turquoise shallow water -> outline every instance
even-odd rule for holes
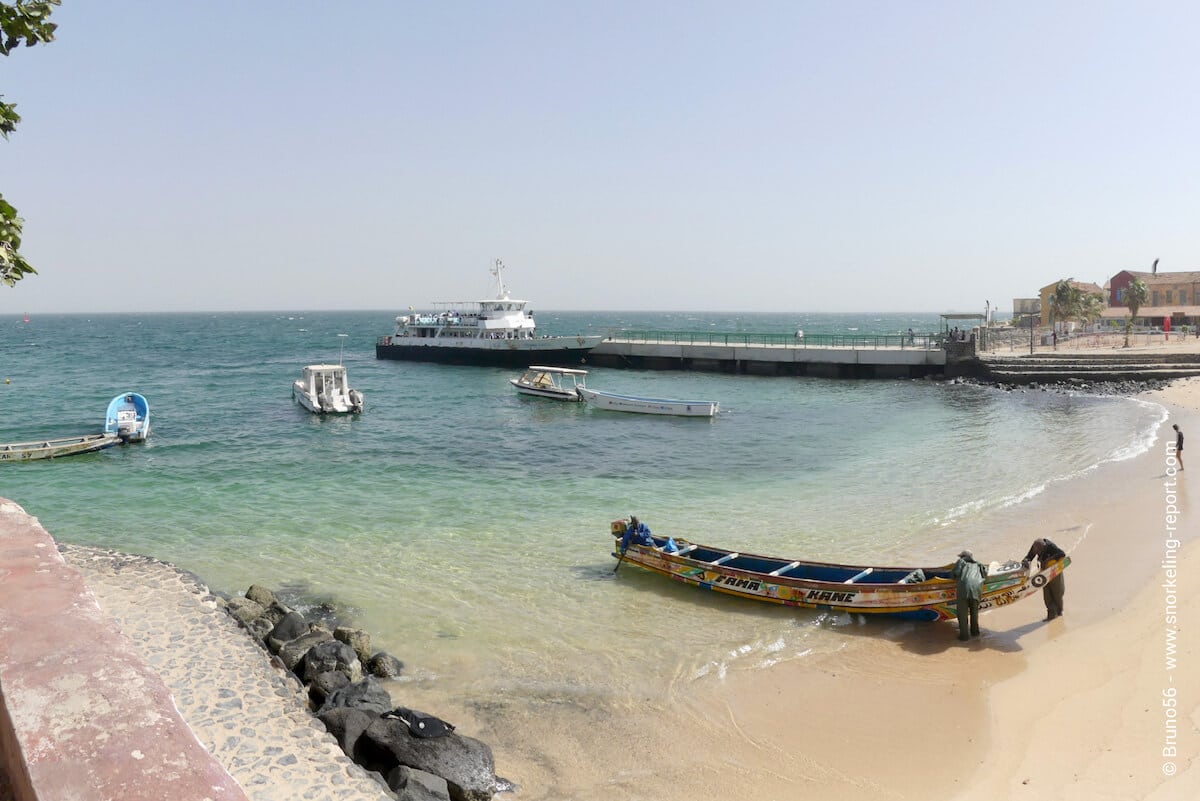
[[[334,600],[409,665],[414,688],[447,698],[504,699],[507,711],[543,706],[602,709],[719,671],[732,658],[763,663],[843,646],[834,629],[808,625],[820,617],[714,598],[629,569],[613,577],[608,521],[635,512],[656,531],[765,554],[849,562],[946,562],[965,544],[987,553],[994,517],[1058,482],[1144,450],[1164,416],[1161,408],[1140,401],[911,381],[852,381],[607,370],[591,371],[590,386],[637,394],[717,399],[722,411],[714,421],[622,415],[516,395],[504,370],[374,360],[373,340],[390,329],[393,312],[63,316],[0,321],[1,442],[99,431],[107,401],[120,391],[137,390],[150,400],[154,427],[149,443],[53,462],[3,465],[0,494],[22,505],[60,539],[152,555],[195,572],[215,589],[238,593],[254,581]],[[667,330],[721,330],[889,333],[936,328],[937,318],[914,316],[544,313],[538,319],[550,332],[658,327]],[[367,409],[361,417],[321,420],[293,403],[289,388],[304,364],[338,359],[340,332],[351,385],[365,392]],[[664,638],[660,622],[682,616],[690,621]]]

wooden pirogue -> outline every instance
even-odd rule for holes
[[[956,618],[956,583],[952,576],[953,564],[930,567],[890,567],[845,565],[759,556],[673,539],[678,551],[666,552],[667,537],[651,537],[654,546],[630,542],[623,553],[620,542],[627,528],[626,520],[613,521],[610,530],[617,542],[613,554],[619,564],[631,564],[701,588],[750,599],[789,606],[850,613],[897,616],[904,619],[930,621]],[[1036,573],[1018,560],[991,565],[982,587],[980,610],[1010,604],[1043,588],[1070,564],[1069,556],[1040,565]]]
[[[35,441],[0,445],[0,461],[24,461],[55,458],[91,452],[107,448],[117,444],[122,440],[115,434],[101,433],[81,436],[39,440]]]

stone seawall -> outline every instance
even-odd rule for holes
[[[1070,353],[1039,352],[1031,355],[986,355],[954,362],[948,374],[1008,385],[1053,384],[1073,385],[1166,382],[1200,375],[1200,353],[1135,351],[1131,352]]]

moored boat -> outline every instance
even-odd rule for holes
[[[394,334],[378,338],[376,345],[376,358],[509,367],[527,367],[534,364],[561,365],[581,363],[588,352],[602,340],[603,336],[556,336],[538,335],[533,313],[528,307],[528,301],[512,299],[502,277],[504,265],[497,259],[491,271],[496,281],[497,293],[495,298],[477,301],[447,302],[435,303],[433,312],[416,312],[396,317]]]
[[[579,393],[586,375],[586,370],[548,366],[531,366],[518,378],[510,379],[510,383],[522,394],[578,403],[583,400]]]
[[[701,417],[713,417],[719,409],[719,403],[714,401],[652,398],[605,392],[580,386],[579,393],[588,404],[597,408],[615,411],[649,414]]]
[[[303,367],[301,378],[293,382],[293,396],[303,407],[316,414],[338,414],[361,413],[364,407],[364,397],[362,393],[349,387],[346,369],[343,365],[318,364]]]
[[[150,431],[150,414],[148,402],[142,395],[132,392],[125,392],[113,398],[107,408],[104,432],[116,436],[123,442],[140,442],[146,439]]]
[[[620,564],[630,564],[691,585],[744,598],[789,606],[850,613],[897,616],[905,619],[933,621],[956,617],[956,583],[952,576],[953,564],[927,567],[893,567],[834,564],[754,555],[690,542],[684,539],[647,536],[652,545],[630,542],[622,553],[620,545],[626,529],[626,521],[614,521],[609,529],[617,542],[613,555]],[[992,564],[983,583],[980,610],[1006,605],[1036,592],[1056,577],[1070,564],[1069,556],[1040,565],[1037,572],[1015,560]],[[672,544],[678,549],[668,553]]]
[[[117,444],[122,440],[115,434],[102,433],[73,437],[68,437],[0,445],[0,461],[25,461],[55,458],[98,451]]]

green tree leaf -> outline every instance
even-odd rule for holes
[[[60,4],[60,0],[13,0],[13,2],[0,2],[0,55],[7,56],[23,43],[27,47],[53,41],[57,25],[49,21],[52,11]],[[0,280],[10,287],[27,275],[37,273],[19,252],[23,228],[23,221],[16,209],[0,196]],[[7,140],[21,119],[15,110],[15,104],[0,102],[0,136]]]

